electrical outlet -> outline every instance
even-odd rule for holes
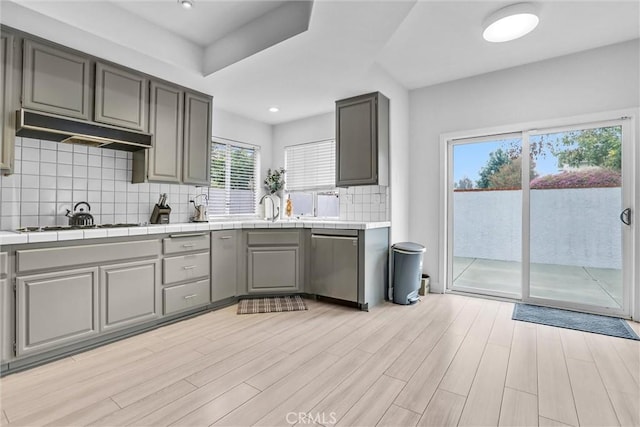
[[[380,194],[374,194],[373,197],[373,202],[374,204],[378,204],[381,203],[381,198]]]

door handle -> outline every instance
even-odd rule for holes
[[[631,225],[631,208],[627,208],[623,210],[620,215],[620,220],[625,224],[629,226]]]

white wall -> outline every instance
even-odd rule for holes
[[[409,137],[410,232],[412,239],[427,246],[424,262],[424,271],[432,276],[432,290],[441,292],[445,286],[441,281],[439,243],[439,217],[444,208],[440,203],[440,183],[442,167],[440,163],[440,134],[541,120],[553,119],[625,108],[636,108],[640,106],[639,63],[640,43],[636,40],[566,56],[411,91]]]
[[[261,170],[258,177],[265,177],[267,168],[273,168],[272,155],[272,126],[268,124],[244,117],[240,115],[217,108],[214,104],[212,131],[213,138],[221,138],[233,142],[233,141],[260,146],[260,156]]]
[[[621,249],[622,229],[618,216],[622,205],[622,192],[620,187],[608,188],[535,189],[531,191],[530,213],[531,223],[530,258],[532,263],[615,269],[622,269]],[[454,256],[509,261],[521,261],[522,235],[522,190],[503,190],[499,191],[462,191],[453,193]]]
[[[272,155],[273,162],[272,167],[284,167],[284,151],[285,147],[293,145],[324,140],[335,138],[335,112],[331,112],[276,125],[273,126],[272,143],[273,150]]]

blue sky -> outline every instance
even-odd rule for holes
[[[479,179],[479,172],[486,164],[489,158],[489,154],[499,148],[506,150],[510,145],[510,141],[517,141],[519,146],[519,140],[507,140],[491,141],[456,145],[453,147],[454,159],[454,183],[466,176],[475,182]],[[558,171],[556,158],[549,153],[544,157],[536,158],[536,170],[539,175],[553,174]]]

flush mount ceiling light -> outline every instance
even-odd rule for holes
[[[274,106],[272,107],[270,107],[269,110],[270,112],[275,113],[279,111],[279,108]]]
[[[500,9],[488,16],[483,23],[483,38],[490,42],[504,42],[517,39],[529,33],[538,25],[539,19],[537,13],[537,9],[532,3],[518,3]]]
[[[178,4],[179,4],[185,9],[189,9],[193,8],[194,4],[193,0],[178,0]]]

